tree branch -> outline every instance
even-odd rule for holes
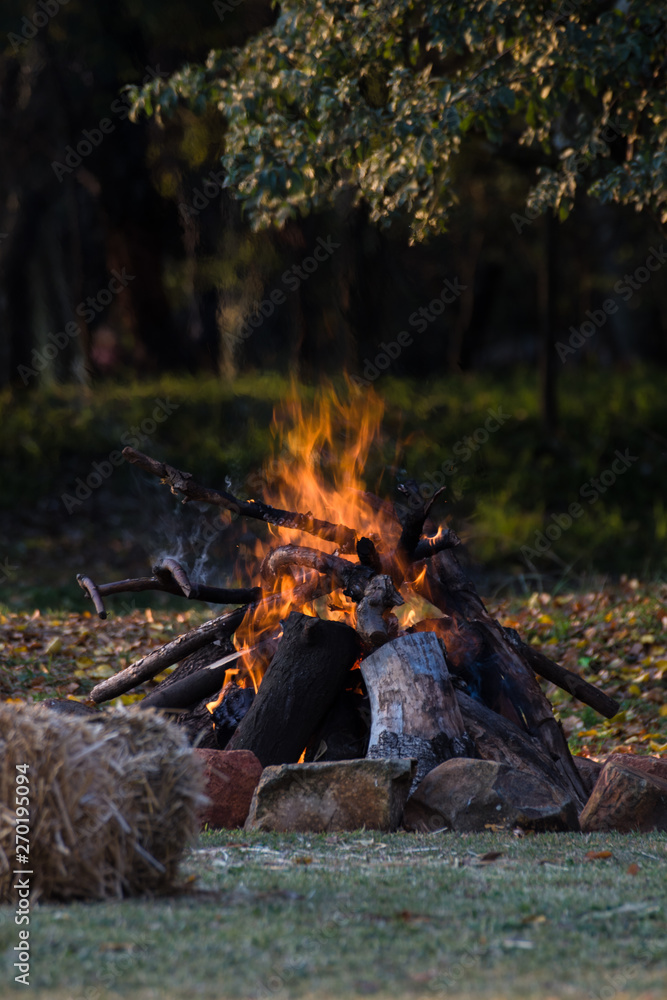
[[[125,447],[122,454],[128,461],[164,481],[175,495],[182,494],[184,502],[195,501],[208,503],[231,511],[238,514],[286,528],[302,531],[334,543],[344,552],[354,552],[358,537],[354,529],[315,518],[311,513],[304,514],[277,509],[259,501],[243,501],[224,491],[215,490],[198,484],[189,473],[180,471],[169,465],[158,461],[130,447]]]

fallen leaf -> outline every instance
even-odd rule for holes
[[[477,859],[481,862],[491,862],[503,856],[503,852],[495,851],[489,851],[484,854]]]
[[[612,857],[612,852],[608,850],[604,850],[600,851],[591,851],[587,852],[585,856],[585,860],[594,860],[607,859]]]
[[[631,863],[627,869],[627,874],[633,875],[633,876],[638,874],[640,870],[638,863]]]

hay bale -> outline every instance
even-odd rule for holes
[[[173,885],[184,850],[196,837],[199,827],[198,814],[206,803],[202,766],[181,730],[159,714],[134,708],[119,709],[88,718],[56,714],[40,705],[0,705],[0,901],[15,901],[14,889],[16,764],[29,763],[31,890],[46,899],[97,899],[168,890]]]

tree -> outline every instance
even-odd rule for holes
[[[275,23],[235,50],[212,51],[204,65],[188,65],[169,79],[131,90],[135,116],[143,112],[161,119],[183,101],[199,112],[214,104],[228,120],[223,163],[227,184],[241,200],[255,230],[324,209],[345,189],[368,205],[371,220],[386,226],[399,217],[408,221],[414,242],[443,230],[456,201],[457,157],[472,136],[484,135],[490,156],[522,153],[533,158],[538,171],[524,213],[512,217],[518,232],[550,206],[562,220],[568,216],[580,187],[591,196],[648,210],[662,226],[667,220],[667,111],[665,93],[667,37],[667,9],[663,3],[563,0],[557,8],[532,0],[477,0],[468,4],[386,0],[370,5],[340,0],[285,0]]]

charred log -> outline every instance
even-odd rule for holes
[[[240,687],[232,681],[223,695],[222,702],[212,711],[212,718],[215,729],[216,740],[220,749],[225,749],[238,726],[251,707],[255,697],[255,692],[253,688]]]
[[[226,749],[250,749],[264,765],[297,762],[310,738],[346,684],[350,670],[360,655],[360,643],[355,631],[343,623],[323,620],[292,612],[283,624],[284,633],[277,652],[263,678],[258,692],[250,709],[241,722]]]
[[[494,695],[497,707],[512,722],[519,721],[526,732],[539,739],[548,751],[566,780],[577,804],[581,807],[586,800],[586,791],[573,761],[562,729],[554,717],[551,705],[539,686],[533,671],[517,648],[508,638],[503,627],[489,615],[474,586],[462,569],[452,550],[439,552],[427,564],[427,571],[424,582],[416,587],[428,600],[450,617],[463,618],[477,631],[483,643],[483,655],[470,666],[480,693],[491,682],[496,688]]]
[[[363,758],[367,753],[370,722],[370,709],[368,696],[358,691],[344,690],[336,700],[325,717],[321,725],[313,734],[306,748],[305,762],[324,761],[336,761]],[[358,676],[356,670],[352,676]]]

